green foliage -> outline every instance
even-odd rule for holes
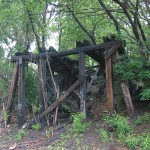
[[[40,131],[41,127],[42,126],[38,123],[33,125],[32,124],[32,129],[36,131]]]
[[[72,114],[73,122],[73,131],[76,133],[81,133],[85,132],[90,125],[90,123],[83,123],[83,121],[85,118],[84,114],[82,113],[75,113],[77,114]]]
[[[10,114],[6,111],[2,111],[1,117],[6,121],[7,121]]]
[[[110,127],[115,128],[116,128],[115,134],[116,133],[118,138],[121,139],[123,139],[126,135],[128,133],[131,131],[131,128],[128,124],[128,118],[125,117],[119,114],[114,114],[114,115],[110,117],[111,116],[105,116],[104,119],[108,124]]]
[[[18,133],[16,138],[17,138],[18,141],[22,139],[23,137],[27,135],[27,132],[25,130],[21,129],[20,129]]]
[[[128,148],[132,149],[136,148],[137,145],[139,141],[139,139],[135,137],[135,135],[130,134],[126,137],[125,138],[125,143],[128,147]]]
[[[40,112],[41,106],[38,106],[38,104],[34,105],[32,105],[32,109],[34,114],[35,114]]]
[[[146,101],[144,100],[150,100],[150,88],[145,88],[147,89],[144,89],[140,95],[141,96],[140,100]]]
[[[149,62],[146,60],[140,57],[134,57],[130,59],[127,59],[123,57],[121,59],[121,63],[119,63],[115,65],[114,66],[114,71],[115,75],[116,75],[123,78],[123,79],[129,81],[127,80],[132,80],[137,81],[137,82],[142,80],[146,80],[150,79],[150,69],[149,71],[150,66],[150,62]]]
[[[141,101],[142,100],[150,100],[150,88],[149,90],[150,84],[150,62],[145,59],[141,57],[132,57],[131,59],[127,59],[123,57],[121,59],[121,63],[114,65],[114,75],[118,77],[122,77],[120,78],[127,81],[131,80],[129,81],[136,82],[134,83],[141,85],[143,89],[142,93],[139,93]]]
[[[99,136],[100,136],[100,140],[104,143],[109,142],[109,138],[108,134],[106,130],[101,128],[101,129],[98,130]]]
[[[143,123],[150,123],[150,113],[146,113],[142,116],[138,116],[135,122],[136,125],[139,125]]]
[[[148,134],[150,133],[146,134],[142,136],[140,136],[140,146],[142,150],[148,150],[150,147],[150,134]]]

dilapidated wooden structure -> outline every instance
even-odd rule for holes
[[[60,52],[54,51],[46,51],[43,53],[37,54],[33,54],[17,56],[13,56],[11,59],[12,62],[15,62],[15,66],[13,75],[11,83],[9,95],[7,105],[7,111],[11,111],[12,100],[17,87],[18,82],[18,126],[20,127],[24,124],[25,118],[25,65],[26,61],[38,64],[40,87],[40,102],[43,107],[41,113],[38,117],[33,119],[29,122],[28,127],[35,123],[36,119],[40,121],[59,105],[60,103],[64,101],[66,97],[73,93],[76,88],[80,86],[80,93],[79,97],[80,105],[80,111],[86,115],[86,95],[87,91],[86,78],[86,73],[85,54],[92,58],[99,63],[99,70],[105,70],[105,73],[102,74],[106,76],[106,94],[108,110],[111,115],[114,111],[113,97],[112,74],[112,58],[116,64],[117,60],[118,51],[119,53],[122,49],[122,41],[113,40],[115,41],[106,42],[98,45],[94,45],[82,47]],[[68,89],[66,88],[64,92],[59,96],[58,95],[56,101],[49,106],[45,107],[43,106],[46,104],[47,98],[45,92],[45,83],[47,76],[46,72],[48,68],[51,73],[55,72],[64,73],[65,70],[69,74],[69,78],[72,78],[72,82],[70,82]],[[125,98],[125,101],[129,115],[133,115],[134,111],[130,95],[127,87],[125,83],[121,80],[122,84],[121,84]],[[73,54],[78,54],[78,61],[73,61],[65,56],[71,55],[75,55]]]

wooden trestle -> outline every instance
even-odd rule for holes
[[[11,83],[10,89],[7,106],[7,111],[11,112],[12,100],[16,89],[16,85],[18,81],[18,127],[22,127],[24,123],[25,119],[25,80],[24,82],[25,76],[25,61],[36,62],[38,62],[39,76],[41,94],[41,98],[40,102],[44,108],[42,108],[41,113],[37,119],[41,120],[42,119],[62,102],[69,95],[79,86],[80,86],[80,111],[84,113],[86,117],[86,92],[87,87],[86,86],[85,55],[87,55],[91,57],[101,64],[102,63],[104,63],[106,68],[106,94],[109,112],[112,114],[114,110],[113,105],[113,98],[112,77],[112,69],[111,65],[112,65],[111,61],[112,55],[121,46],[121,42],[119,41],[111,41],[113,42],[109,42],[98,45],[95,45],[77,48],[70,50],[57,53],[53,53],[49,52],[33,55],[32,53],[31,55],[13,56],[11,59],[12,62],[16,62],[14,71]],[[47,107],[46,101],[47,103],[47,97],[45,92],[46,70],[46,58],[55,60],[57,57],[57,59],[63,66],[68,68],[68,71],[70,67],[69,65],[64,63],[63,59],[65,58],[64,56],[72,55],[74,54],[78,54],[79,58],[79,75],[75,75],[76,70],[74,68],[72,74],[76,76],[76,82],[62,95],[51,105]],[[29,128],[35,121],[36,120],[31,120],[33,121],[29,123]]]

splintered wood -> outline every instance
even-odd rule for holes
[[[128,113],[131,118],[134,114],[134,110],[133,106],[132,101],[128,87],[125,83],[121,83],[121,86],[124,97],[125,103],[127,110]]]

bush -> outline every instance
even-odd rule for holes
[[[129,134],[125,139],[125,142],[128,147],[128,148],[133,149],[135,149],[139,141],[140,140],[133,135]]]
[[[146,134],[140,137],[140,146],[142,150],[148,150],[150,147],[150,134],[148,134],[150,133]]]
[[[17,136],[17,140],[21,140],[23,137],[27,135],[26,131],[25,131],[22,129],[20,129]]]
[[[72,114],[73,122],[73,131],[76,133],[81,133],[85,132],[85,131],[90,125],[90,123],[83,123],[83,121],[85,118],[85,117],[83,113],[75,113],[77,114]]]
[[[36,131],[39,131],[41,129],[41,125],[38,123],[34,125],[32,125],[32,129]]]
[[[144,100],[150,100],[150,88],[145,88],[147,89],[144,89],[142,93],[139,95],[141,96],[140,100],[146,101]]]
[[[109,137],[107,131],[105,129],[102,129],[98,130],[98,131],[100,138],[100,140],[104,143],[109,141]]]
[[[150,123],[150,113],[146,113],[142,116],[138,116],[135,122],[136,125],[139,125],[143,123]]]
[[[109,126],[116,129],[115,132],[116,133],[118,138],[121,139],[123,139],[125,135],[131,131],[131,128],[128,124],[128,118],[124,118],[126,117],[119,115],[121,114],[115,114],[111,117],[107,116],[106,118],[105,116],[105,119]]]

